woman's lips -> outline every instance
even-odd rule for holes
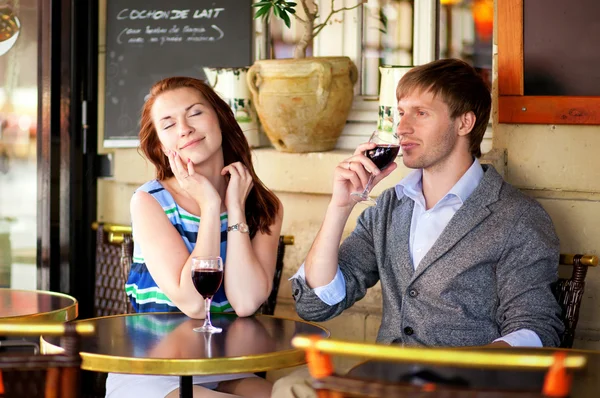
[[[193,140],[183,145],[179,150],[184,149],[189,147],[195,145],[200,142],[204,139],[204,137],[202,138],[198,138],[200,139]]]

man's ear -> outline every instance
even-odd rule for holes
[[[476,117],[474,112],[470,111],[459,116],[459,128],[458,132],[459,136],[465,136],[471,132],[473,128],[476,121]]]

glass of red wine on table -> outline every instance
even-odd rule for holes
[[[218,290],[221,285],[223,277],[223,265],[221,257],[193,257],[191,269],[193,283],[196,289],[205,300],[205,321],[203,326],[192,329],[196,332],[213,333],[218,333],[223,332],[221,328],[215,327],[211,324],[210,309],[213,296]]]
[[[377,145],[375,148],[365,151],[364,155],[370,159],[380,170],[383,170],[391,164],[401,152],[400,151],[400,139],[394,127],[391,131],[375,130],[368,141]],[[355,192],[351,193],[351,197],[354,201],[369,204],[376,205],[376,200],[370,197],[369,195],[374,177],[372,173],[368,180],[367,184],[362,192]]]

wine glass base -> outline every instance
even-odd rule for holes
[[[207,333],[220,333],[222,332],[222,328],[215,327],[211,325],[207,325],[209,326],[205,326],[194,328],[193,329],[194,332]]]
[[[353,200],[358,203],[361,203],[367,205],[376,205],[377,203],[375,199],[367,195],[365,195],[361,192],[352,192],[350,196],[352,200]]]

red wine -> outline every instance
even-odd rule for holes
[[[193,271],[192,276],[193,283],[196,289],[204,298],[211,297],[216,293],[220,286],[222,281],[223,275],[223,271],[211,269],[198,269]]]
[[[373,149],[365,151],[365,156],[371,159],[376,166],[381,170],[385,169],[390,163],[392,163],[397,156],[400,150],[400,145],[391,145],[387,144],[385,145],[379,145]]]

